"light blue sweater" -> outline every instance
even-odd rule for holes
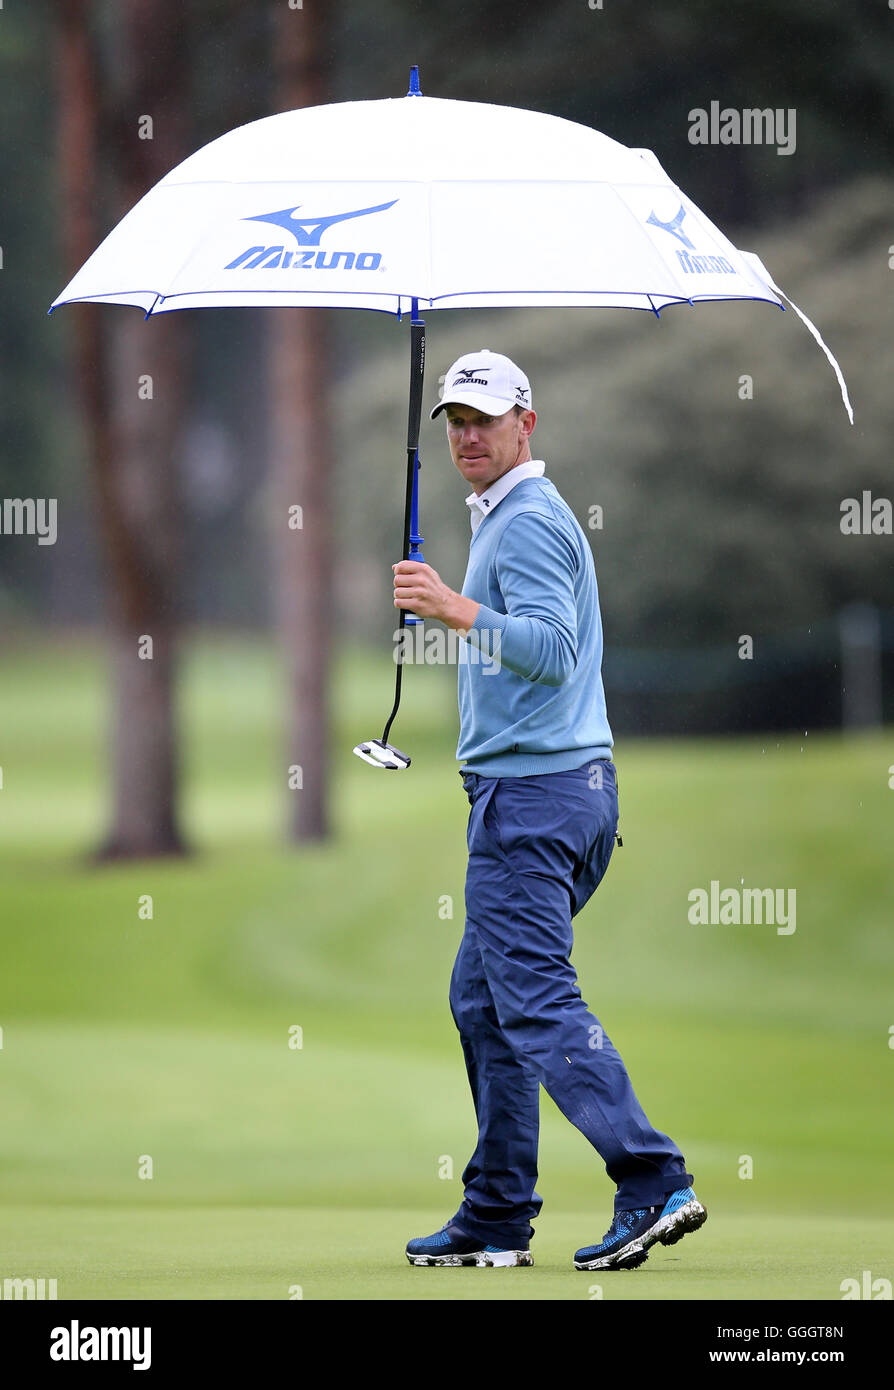
[[[544,477],[527,477],[518,482],[474,531],[462,594],[482,604],[460,652],[458,683],[460,734],[456,755],[466,770],[489,776],[525,776],[578,768],[590,759],[610,757],[613,741],[608,722],[601,674],[602,628],[593,556],[585,533],[551,481]]]

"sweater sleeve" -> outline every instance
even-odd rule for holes
[[[535,512],[522,512],[510,521],[501,537],[495,559],[496,578],[506,612],[502,613],[482,604],[466,639],[507,669],[531,681],[558,687],[574,672],[578,657],[577,611],[574,586],[578,563],[577,550],[558,523]]]

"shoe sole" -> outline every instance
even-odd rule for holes
[[[508,1251],[494,1252],[480,1251],[462,1255],[406,1255],[411,1266],[424,1267],[450,1267],[463,1266],[486,1267],[506,1267],[533,1266],[533,1259],[530,1251]]]
[[[584,1262],[574,1261],[575,1269],[590,1271],[600,1269],[632,1269],[641,1266],[648,1258],[649,1249],[656,1243],[671,1245],[677,1243],[683,1236],[700,1228],[707,1220],[707,1210],[696,1200],[691,1200],[673,1212],[663,1217],[649,1230],[612,1254]]]

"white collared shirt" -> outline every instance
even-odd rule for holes
[[[512,489],[518,483],[526,478],[543,476],[545,471],[545,462],[540,460],[529,460],[510,469],[481,494],[472,493],[465,499],[470,511],[471,528],[473,533],[485,518]]]

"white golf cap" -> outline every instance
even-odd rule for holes
[[[510,358],[483,348],[479,352],[466,354],[455,361],[447,371],[441,402],[431,411],[430,418],[434,419],[448,404],[463,404],[493,416],[503,415],[516,404],[528,409],[532,408],[532,394],[528,378]]]

